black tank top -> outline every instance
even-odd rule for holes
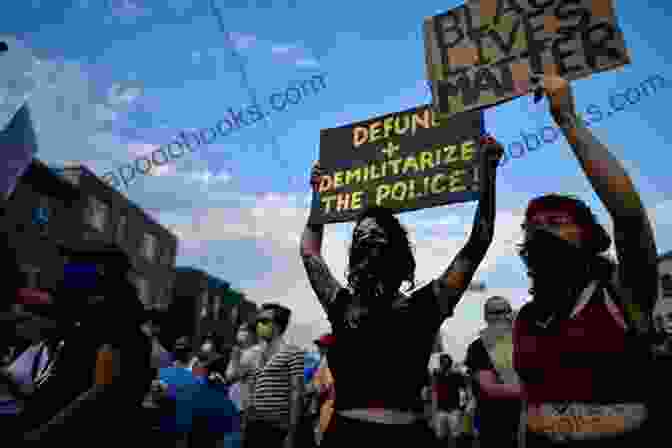
[[[406,411],[422,411],[421,391],[427,375],[428,363],[437,332],[444,319],[452,314],[452,306],[448,314],[442,313],[431,283],[416,291],[397,304],[360,317],[353,315],[352,294],[343,288],[327,312],[337,341],[328,354],[329,364],[337,388],[335,410],[374,408],[396,409]]]

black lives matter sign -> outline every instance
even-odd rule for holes
[[[623,36],[617,24],[612,0],[482,0],[468,2],[463,6],[440,15],[426,19],[424,24],[425,52],[428,78],[432,83],[433,102],[442,117],[470,110],[494,105],[530,93],[530,73],[556,74],[570,80],[587,77],[591,74],[616,68],[631,63]]]
[[[336,128],[321,130],[319,162],[325,173],[317,189],[313,194],[310,223],[344,222],[354,220],[365,207],[376,205],[402,212],[478,199],[480,182],[479,169],[480,148],[479,141],[482,125],[482,114],[478,111],[468,112],[441,122],[430,105],[411,109]]]

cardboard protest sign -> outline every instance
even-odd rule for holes
[[[442,118],[461,112],[494,105],[526,94],[531,90],[530,73],[559,75],[571,81],[589,76],[594,73],[613,69],[631,63],[622,33],[616,22],[612,0],[470,0],[463,6],[424,20],[424,30],[427,77],[431,80],[434,107],[440,112]]]
[[[310,222],[315,223],[344,222],[352,220],[367,206],[379,205],[400,212],[474,200],[479,197],[479,138],[482,126],[482,115],[477,111],[467,113],[439,122],[431,106],[427,105],[336,128],[322,130],[320,141],[320,164],[325,172],[318,189],[313,195]]]

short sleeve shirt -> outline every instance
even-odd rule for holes
[[[492,433],[507,435],[515,432],[519,423],[520,413],[522,404],[520,400],[506,399],[489,400],[483,396],[483,392],[476,380],[476,394],[478,401],[478,413],[480,417],[482,431]],[[497,372],[481,339],[479,338],[468,346],[465,364],[474,375],[483,370],[488,370]]]
[[[274,355],[265,366],[256,369],[254,376],[253,404],[255,409],[254,414],[257,419],[283,424],[288,423],[289,417],[292,380],[298,378],[303,384],[304,378],[304,351],[297,347],[288,346]]]
[[[327,312],[336,340],[329,353],[329,365],[338,391],[335,404],[336,410],[380,408],[422,412],[421,391],[426,382],[428,361],[435,341],[436,334],[445,318],[452,316],[455,303],[440,303],[434,291],[434,281],[396,301],[390,300],[391,305],[366,314],[361,312],[353,303],[353,298],[349,290],[343,288],[328,307]]]

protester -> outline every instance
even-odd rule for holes
[[[227,366],[229,364],[230,350],[220,350],[226,353],[211,352],[204,355],[200,367],[206,370],[200,385],[190,399],[194,410],[194,421],[190,443],[190,447],[209,448],[240,448],[241,444],[240,423],[240,413],[229,397],[229,387],[224,377]]]
[[[238,329],[236,340],[237,344],[233,348],[231,354],[231,358],[225,374],[226,381],[232,384],[230,393],[241,414],[240,422],[241,426],[241,434],[244,441],[248,407],[250,396],[250,391],[254,370],[258,367],[261,362],[261,355],[263,350],[263,346],[259,344],[254,326],[248,322],[244,322]]]
[[[145,319],[144,308],[134,287],[126,278],[130,264],[124,253],[116,247],[94,245],[90,247],[70,250],[66,253],[72,259],[65,266],[63,279],[55,293],[55,300],[64,330],[49,368],[36,381],[36,389],[24,411],[23,417],[30,431],[25,434],[24,441],[50,444],[69,444],[73,433],[84,427],[93,434],[106,432],[106,443],[121,443],[140,429],[141,405],[152,378],[151,359],[151,341],[140,331]],[[124,428],[124,431],[109,431],[110,425],[114,428]],[[102,260],[95,264],[90,260]]]
[[[652,408],[651,413],[657,417],[656,429],[661,436],[666,435],[668,426],[667,419],[669,405],[672,400],[672,390],[667,386],[672,375],[672,298],[668,297],[661,297],[656,304],[653,314],[656,333],[656,337],[652,348],[653,355],[655,362],[652,372],[654,374],[650,380],[654,386],[654,391],[651,406]]]
[[[456,447],[458,438],[462,435],[464,428],[460,406],[461,392],[465,387],[464,377],[453,369],[453,361],[449,354],[444,353],[439,356],[439,369],[433,372],[432,379],[432,413],[434,421],[434,427],[439,441],[443,442],[445,446]]]
[[[495,296],[487,300],[484,307],[484,313],[487,327],[480,332],[480,337],[468,346],[465,364],[469,369],[475,385],[478,402],[477,410],[480,427],[479,443],[482,448],[497,447],[516,447],[520,420],[522,391],[518,377],[512,366],[513,347],[512,342],[512,307],[506,298]]]
[[[198,378],[193,373],[194,359],[189,336],[182,336],[177,338],[173,351],[175,360],[172,366],[161,368],[159,372],[159,380],[154,382],[155,400],[159,405],[161,410],[160,428],[162,444],[170,444],[178,448],[188,447],[192,431],[195,410],[192,399],[200,383]]]
[[[317,444],[320,445],[324,434],[329,425],[334,411],[335,391],[335,386],[333,377],[329,368],[327,356],[331,347],[333,347],[336,341],[335,337],[331,334],[325,334],[314,342],[319,348],[321,355],[320,365],[313,380],[313,384],[317,394],[317,402],[319,410],[318,415],[319,416],[315,431]]]
[[[552,115],[565,136],[585,175],[613,220],[618,266],[603,255],[611,246],[611,239],[584,202],[569,196],[553,194],[534,199],[528,205],[523,226],[525,236],[520,253],[532,282],[532,300],[519,311],[514,327],[514,366],[522,381],[527,413],[525,441],[528,448],[544,447],[565,441],[564,446],[606,447],[613,448],[634,446],[648,440],[652,421],[647,405],[651,374],[649,339],[651,314],[658,292],[657,251],[650,222],[639,195],[623,166],[577,117],[570,85],[567,81],[556,76],[546,76],[541,79],[541,86],[549,100]]]
[[[304,353],[300,348],[287,344],[283,338],[291,317],[291,311],[282,305],[271,303],[263,304],[257,319],[257,334],[264,346],[260,364],[254,373],[251,404],[253,409],[248,418],[243,445],[253,448],[262,446],[291,448],[302,446],[301,420],[303,415],[304,368]]]
[[[454,308],[465,291],[492,241],[495,215],[495,172],[504,149],[492,140],[484,139],[484,156],[481,160],[482,190],[472,232],[467,243],[441,277],[408,295],[399,290],[404,281],[413,289],[415,277],[415,262],[406,231],[389,210],[377,207],[368,208],[357,219],[348,261],[347,290],[333,277],[322,256],[323,225],[309,222],[304,230],[300,252],[311,284],[330,321],[337,343],[329,352],[329,365],[338,387],[334,416],[321,444],[326,447],[363,446],[378,444],[382,440],[393,440],[400,446],[421,446],[434,440],[433,434],[421,418],[423,407],[420,394],[435,336],[445,318],[452,316]],[[316,191],[323,171],[316,163],[311,176],[312,188]],[[372,381],[363,381],[364,371],[386,372]]]
[[[657,340],[654,348],[655,352],[658,357],[672,357],[672,298],[666,297],[668,298],[660,298],[656,304],[653,314],[653,318],[657,337]]]
[[[35,388],[35,384],[48,368],[57,350],[58,339],[57,322],[53,314],[53,303],[50,296],[37,290],[22,288],[17,291],[15,305],[11,321],[3,321],[4,325],[13,324],[17,340],[14,344],[21,346],[26,344],[17,341],[21,339],[29,344],[28,348],[24,350],[6,366],[0,367],[0,419],[6,438],[11,434],[19,435],[21,431],[21,414],[26,401],[29,400]]]
[[[147,336],[151,338],[152,346],[152,364],[153,368],[158,369],[172,365],[174,361],[172,354],[167,350],[159,340],[160,328],[157,321],[156,312],[149,312],[147,315],[148,321],[142,326],[142,330]]]
[[[173,354],[174,360],[173,367],[183,368],[189,371],[192,371],[198,362],[198,358],[192,348],[191,338],[188,336],[181,336],[176,339]]]

